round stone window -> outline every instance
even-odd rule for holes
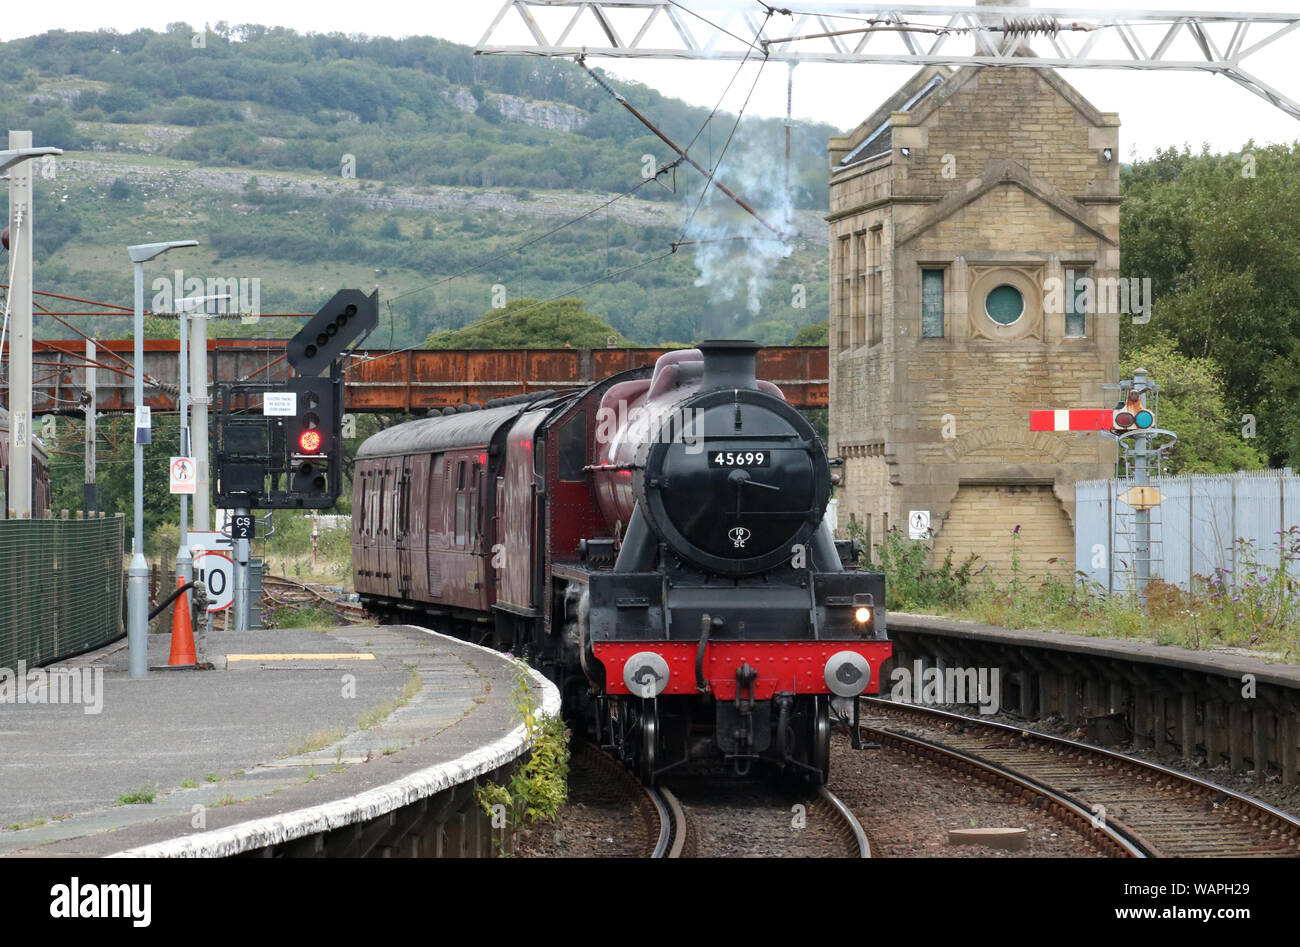
[[[1001,284],[989,292],[985,301],[985,309],[988,316],[995,322],[1001,325],[1010,325],[1018,321],[1024,313],[1024,299],[1021,291],[1008,284]]]

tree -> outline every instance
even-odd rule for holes
[[[1131,377],[1135,368],[1143,368],[1160,387],[1157,414],[1157,427],[1174,431],[1179,440],[1167,454],[1169,473],[1216,473],[1262,468],[1266,462],[1257,441],[1243,436],[1243,426],[1236,412],[1228,407],[1222,372],[1210,358],[1192,358],[1180,353],[1171,339],[1161,338],[1133,350],[1120,359],[1121,377]]]
[[[804,327],[796,333],[790,344],[796,346],[829,346],[829,320],[823,320],[818,323]]]
[[[1255,414],[1261,448],[1275,466],[1300,461],[1300,412],[1292,411],[1285,384],[1298,373],[1294,355],[1300,348],[1300,186],[1300,145],[1257,147],[1248,141],[1240,155],[1165,151],[1125,172],[1121,226],[1122,268],[1125,277],[1150,278],[1155,307],[1149,325],[1121,321],[1121,350],[1148,345],[1157,336],[1169,337],[1185,357],[1212,359],[1221,371],[1226,402],[1235,415]]]
[[[627,346],[629,342],[603,319],[587,311],[581,299],[566,298],[541,302],[530,297],[510,301],[504,308],[490,310],[477,321],[456,330],[447,330],[431,334],[424,347],[434,349],[484,348],[604,348],[612,338],[616,346]]]
[[[342,192],[333,194],[324,203],[324,216],[328,227],[331,233],[337,235],[346,232],[350,227],[354,218],[364,210],[364,206],[360,200],[351,193]]]

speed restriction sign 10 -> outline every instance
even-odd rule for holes
[[[207,589],[209,605],[208,612],[219,612],[230,608],[233,603],[233,563],[228,553],[215,550],[205,550],[197,552],[193,559],[193,571],[195,580],[203,582]]]

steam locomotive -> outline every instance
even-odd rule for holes
[[[857,571],[854,544],[835,541],[824,517],[831,486],[830,462],[813,428],[772,383],[756,379],[753,341],[709,341],[570,393],[541,392],[458,409],[388,428],[362,443],[355,465],[352,538],[355,587],[367,609],[385,620],[430,620],[448,631],[524,655],[559,685],[570,718],[584,718],[594,737],[636,768],[646,783],[687,762],[725,760],[743,774],[759,759],[821,783],[829,773],[830,699],[878,692],[880,667],[888,657],[883,574]]]

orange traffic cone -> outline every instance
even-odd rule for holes
[[[197,664],[197,658],[190,613],[189,596],[188,590],[175,600],[173,615],[171,648],[168,666],[185,666]],[[184,578],[178,575],[177,582],[179,587],[184,584]]]

